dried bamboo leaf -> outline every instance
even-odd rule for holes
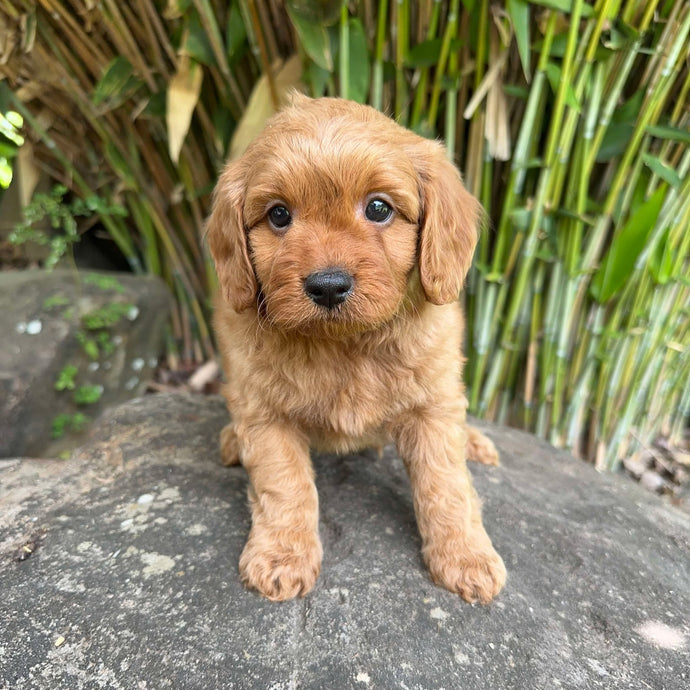
[[[177,72],[168,85],[166,104],[166,121],[168,133],[168,143],[170,158],[177,164],[181,149],[188,132],[192,117],[199,99],[203,78],[203,71],[200,65],[184,54],[179,60]]]
[[[262,75],[256,84],[249,100],[243,116],[238,125],[231,142],[229,157],[233,159],[240,155],[263,128],[267,119],[275,113],[266,75]],[[286,61],[281,67],[279,62],[273,67],[276,72],[275,83],[280,103],[284,104],[288,95],[291,90],[300,86],[301,70],[301,60],[295,55]]]
[[[7,64],[16,46],[18,41],[16,33],[12,28],[10,24],[3,15],[0,15],[0,66]]]

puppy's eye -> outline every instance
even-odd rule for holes
[[[376,198],[368,202],[365,211],[365,215],[368,220],[378,223],[383,223],[389,220],[394,212],[392,208],[386,201]]]
[[[289,210],[284,206],[280,205],[276,205],[269,210],[268,215],[269,222],[275,229],[282,230],[286,228],[291,224],[292,218]]]

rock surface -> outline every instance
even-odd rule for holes
[[[169,295],[163,282],[154,278],[111,273],[77,273],[65,270],[52,272],[38,271],[0,272],[0,331],[3,345],[0,349],[0,457],[37,455],[45,450],[51,441],[54,420],[61,414],[65,433],[69,433],[76,413],[94,418],[107,405],[134,397],[142,392],[162,349],[164,330],[170,307]],[[79,390],[100,399],[96,403],[76,404],[74,393]],[[56,390],[56,383],[66,367],[72,368],[71,376],[63,376],[64,390]]]
[[[472,606],[433,585],[422,566],[409,488],[402,464],[389,447],[381,460],[373,454],[315,457],[325,561],[316,589],[304,599],[275,605],[242,588],[236,565],[249,528],[244,469],[219,466],[216,438],[227,417],[220,399],[161,394],[135,400],[105,413],[85,446],[70,461],[6,460],[0,469],[0,688],[16,690],[31,688],[202,688],[362,688],[452,689],[567,688],[687,688],[690,681],[690,519],[629,483],[595,473],[590,467],[519,431],[486,426],[503,455],[501,468],[471,465],[476,486],[484,501],[485,524],[509,570],[508,586],[492,606]]]

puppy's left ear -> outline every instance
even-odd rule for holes
[[[420,229],[419,264],[421,283],[428,301],[437,305],[450,303],[456,300],[462,288],[465,277],[470,267],[483,215],[481,206],[475,197],[466,190],[457,169],[446,157],[444,148],[438,142],[424,141],[419,144],[413,158],[420,183],[422,214]]]
[[[244,192],[244,168],[241,159],[227,165],[221,175],[214,191],[212,212],[208,220],[206,229],[209,245],[221,286],[224,298],[236,312],[244,311],[255,304],[258,290],[254,271],[250,260],[243,217]]]

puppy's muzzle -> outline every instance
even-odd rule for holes
[[[320,271],[314,272],[305,279],[304,288],[307,295],[315,304],[331,309],[345,301],[353,291],[354,278],[344,270],[331,268]]]

